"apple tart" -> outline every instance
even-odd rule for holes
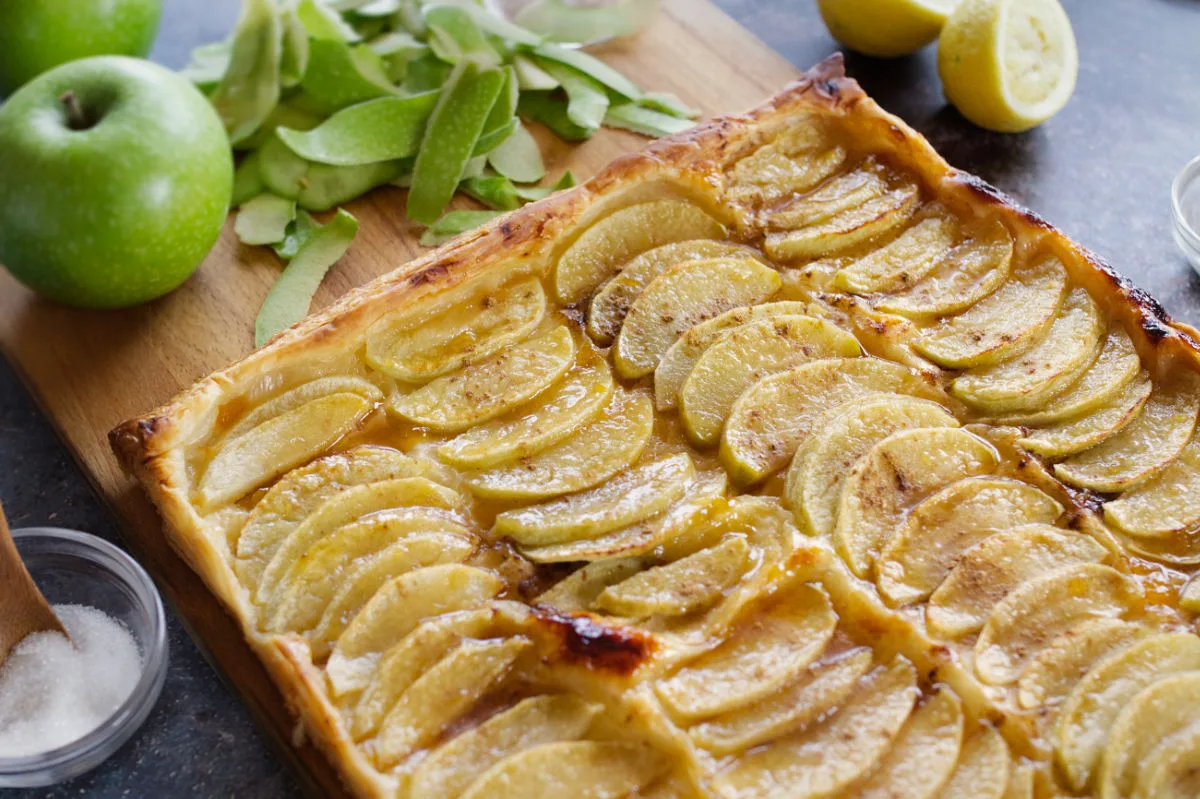
[[[868,99],[832,59],[749,114],[716,120],[620,160],[585,185],[514,212],[354,292],[150,415],[114,430],[113,447],[158,504],[170,540],[239,622],[304,727],[360,797],[581,797],[1180,797],[1200,794],[1200,638],[1194,632],[1200,585],[1189,581],[1200,562],[1200,342],[1101,261],[975,178],[951,169],[921,137]]]

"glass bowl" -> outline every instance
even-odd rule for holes
[[[16,547],[35,582],[51,604],[79,604],[98,608],[127,626],[142,653],[143,671],[130,696],[105,722],[81,738],[50,751],[14,758],[0,757],[0,788],[45,786],[68,780],[95,768],[125,743],[145,721],[161,692],[165,680],[168,657],[165,614],[159,593],[145,571],[126,553],[99,537],[65,529],[40,527],[13,530]]]
[[[1173,222],[1172,231],[1174,239],[1195,271],[1200,274],[1200,155],[1187,164],[1172,183],[1171,200]]]

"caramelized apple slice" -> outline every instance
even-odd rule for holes
[[[1043,335],[1056,316],[1066,295],[1068,277],[1060,260],[1048,255],[1027,268],[1016,270],[1010,279],[997,290],[958,315],[941,321],[938,325],[926,331],[914,345],[917,351],[939,365],[949,368],[963,368],[988,366],[1022,351]]]
[[[776,271],[753,258],[735,257],[690,261],[675,265],[653,280],[632,305],[616,340],[614,362],[618,375],[633,379],[652,373],[665,353],[685,331],[697,324],[736,307],[759,303],[779,290],[782,281]]]
[[[914,370],[874,358],[831,358],[813,361],[763,379],[742,394],[732,408],[721,441],[721,459],[735,481],[744,485],[758,482],[786,465],[798,448],[832,409],[849,401],[874,392],[895,392],[935,398],[940,392]]]
[[[231,441],[261,424],[282,414],[296,409],[311,401],[337,394],[357,394],[375,405],[383,400],[383,393],[376,385],[360,377],[348,376],[332,376],[309,381],[261,404],[243,416],[224,433],[224,440]]]
[[[1024,524],[1054,522],[1063,512],[1062,506],[1052,498],[1029,484],[1006,478],[973,477],[951,484],[918,504],[884,547],[879,559],[877,583],[882,594],[894,605],[905,605],[927,598],[943,581],[966,551],[995,532]]]
[[[835,177],[808,195],[792,202],[780,209],[771,212],[766,216],[768,228],[772,230],[789,230],[816,224],[853,209],[881,196],[889,189],[876,161],[870,160],[861,167],[851,172]]]
[[[837,623],[837,617],[824,593],[806,584],[767,612],[750,620],[717,648],[692,661],[674,675],[657,683],[656,692],[674,717],[682,721],[701,719],[745,707],[769,696],[794,679],[819,657],[832,636]]]
[[[835,173],[843,164],[847,153],[840,147],[824,148],[822,143],[797,139],[794,133],[788,132],[793,141],[778,141],[767,144],[737,162],[730,171],[731,186],[730,197],[739,203],[759,205],[772,203],[792,194],[808,191]]]
[[[543,391],[563,376],[571,366],[575,357],[575,343],[568,327],[558,326],[543,334],[507,348],[481,361],[477,361],[435,379],[414,391],[395,395],[388,404],[389,411],[409,422],[441,432],[459,432],[513,410]]]
[[[723,592],[735,584],[750,567],[752,550],[745,537],[735,535],[727,538],[719,544],[671,563],[648,569],[602,591],[594,603],[597,608],[619,616],[638,618],[650,616],[680,616],[709,607],[717,602]]]
[[[1119,799],[1132,795],[1141,769],[1156,746],[1194,724],[1196,720],[1196,708],[1200,706],[1200,672],[1190,672],[1165,677],[1133,696],[1114,721],[1108,737],[1097,776],[1099,795],[1102,799]],[[1189,769],[1181,764],[1174,767],[1183,773]],[[1192,770],[1197,769],[1197,761],[1189,764]]]
[[[696,239],[725,239],[725,227],[693,203],[677,200],[657,200],[635,204],[618,210],[602,218],[582,232],[558,259],[555,275],[556,294],[563,305],[573,305],[585,299],[601,285],[615,275],[623,264],[643,252],[668,243]]]
[[[495,518],[494,533],[511,538],[523,547],[535,547],[593,538],[633,524],[663,511],[683,496],[689,483],[695,478],[695,469],[689,456],[683,453],[635,467],[594,489],[529,507],[502,512]]]
[[[482,775],[461,795],[460,799],[560,799],[564,797],[578,797],[582,799],[617,799],[637,794],[639,789],[651,783],[669,769],[670,763],[664,756],[645,745],[625,742],[574,741],[547,744],[532,748],[501,761]]]
[[[877,670],[863,680],[849,701],[830,718],[808,730],[777,740],[746,755],[715,779],[721,795],[733,799],[814,799],[841,795],[846,788],[874,768],[885,755],[911,712],[918,693],[914,668],[905,660],[899,659],[890,666]]]
[[[1125,493],[1119,498],[1104,505],[1105,520],[1131,535],[1144,538],[1164,538],[1193,529],[1200,524],[1200,436],[1194,436],[1176,460],[1158,475],[1139,486]]]
[[[566,613],[590,610],[598,595],[611,585],[615,585],[641,571],[644,565],[642,559],[637,557],[604,559],[586,564],[537,597],[536,604],[549,606]]]
[[[803,302],[781,301],[750,306],[735,308],[690,328],[669,348],[660,361],[654,372],[656,408],[661,411],[670,410],[677,405],[679,392],[698,359],[717,341],[730,330],[751,322],[794,315],[805,316],[807,306]]]
[[[984,726],[966,739],[958,764],[941,794],[941,799],[1005,799],[1009,778],[1011,758],[1007,744],[994,727]]]
[[[369,328],[366,335],[365,359],[374,368],[397,379],[410,382],[422,382],[460,368],[469,362],[485,358],[524,339],[538,327],[546,312],[546,299],[540,282],[535,278],[523,278],[497,287],[489,284],[467,287],[440,300],[418,303],[413,307],[382,318]]]
[[[1061,530],[1045,524],[1032,524],[1001,531],[985,539],[969,549],[930,598],[926,610],[926,621],[932,633],[944,638],[955,639],[982,629],[996,605],[1020,585],[1062,567],[1102,561],[1108,550],[1089,536]]]
[[[1061,312],[1040,340],[1024,353],[991,366],[971,370],[953,381],[951,392],[968,403],[992,413],[1006,413],[1037,408],[1075,382],[1097,360],[1105,325],[1095,304],[1084,289],[1076,289],[1068,297]]]
[[[1147,374],[1129,383],[1115,398],[1077,419],[1034,431],[1017,442],[1025,448],[1048,458],[1059,458],[1074,454],[1094,446],[1115,435],[1132,422],[1142,410],[1151,395],[1153,386]]]
[[[839,254],[883,237],[896,230],[908,221],[919,207],[919,190],[914,186],[903,186],[868,200],[860,205],[849,208],[819,222],[768,235],[765,242],[765,250],[771,258],[780,261],[809,260]]]
[[[1196,768],[1200,760],[1200,723],[1193,723],[1165,739],[1151,750],[1138,773],[1131,799],[1190,799],[1200,795],[1200,769]]]
[[[443,744],[422,761],[413,772],[409,794],[427,799],[455,799],[467,789],[473,781],[499,763],[524,751],[546,744],[579,740],[603,707],[572,695],[532,696]]]
[[[1137,623],[1104,617],[1083,622],[1070,628],[1035,655],[1022,672],[1018,684],[1018,700],[1022,708],[1057,707],[1066,697],[1074,685],[1104,656],[1126,646],[1149,632],[1147,628]]]
[[[698,745],[719,756],[744,751],[796,730],[806,728],[829,714],[845,702],[858,682],[871,667],[872,653],[868,648],[858,648],[830,661],[814,664],[779,692],[740,709],[717,716],[690,729],[689,734]]]
[[[898,430],[922,428],[958,427],[955,418],[936,403],[897,394],[884,394],[860,398],[841,406],[822,432],[810,437],[797,452],[788,471],[784,495],[802,527],[813,535],[830,536],[834,531],[842,489],[852,467],[878,443]]]
[[[856,796],[866,799],[891,799],[898,796],[907,799],[940,799],[942,788],[952,776],[962,748],[964,722],[961,701],[950,689],[941,686],[934,695],[912,713],[895,739],[891,748],[865,782],[858,788]]]
[[[696,362],[679,393],[680,415],[689,438],[700,447],[717,442],[733,404],[746,389],[766,376],[786,370],[814,358],[855,357],[862,353],[862,348],[854,337],[827,321],[805,316],[784,316],[747,323],[731,330],[709,348]]]
[[[557,444],[513,464],[467,474],[466,481],[473,492],[482,497],[501,499],[539,499],[588,489],[603,482],[631,465],[641,453],[653,432],[653,410],[651,401],[644,392],[616,390],[608,404],[591,421]]]
[[[1103,492],[1121,492],[1145,482],[1171,465],[1185,448],[1195,429],[1200,408],[1200,381],[1189,373],[1171,384],[1157,386],[1140,413],[1124,429],[1093,447],[1055,466],[1055,474],[1068,484]]]
[[[954,245],[959,232],[957,223],[952,217],[930,216],[917,222],[890,242],[840,269],[834,277],[834,286],[840,290],[858,294],[865,294],[902,289],[919,281],[934,268],[938,260]]]

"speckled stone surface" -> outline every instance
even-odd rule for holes
[[[1200,148],[1200,1],[1182,0],[1064,0],[1079,41],[1081,64],[1078,88],[1069,106],[1048,124],[1028,134],[1009,136],[979,131],[942,103],[933,47],[911,58],[887,62],[849,56],[847,68],[884,107],[911,122],[955,165],[983,176],[1053,222],[1153,293],[1178,319],[1200,325],[1200,279],[1193,275],[1170,240],[1168,193],[1171,178]],[[101,768],[77,780],[48,790],[2,793],[15,797],[284,797],[298,794],[297,783],[250,718],[173,618],[170,625],[171,665],[162,699],[142,731]],[[117,529],[8,365],[0,359],[0,494],[14,526],[53,525],[87,530],[115,540]],[[836,50],[810,0],[716,0],[727,12],[802,69]],[[172,67],[183,66],[191,46],[223,37],[236,17],[239,0],[167,0],[163,25],[153,58]]]

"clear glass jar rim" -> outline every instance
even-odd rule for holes
[[[1200,251],[1200,231],[1193,227],[1185,215],[1183,209],[1183,199],[1185,191],[1195,183],[1200,183],[1200,154],[1186,164],[1174,179],[1172,183],[1171,196],[1172,213],[1177,230],[1195,250]]]

